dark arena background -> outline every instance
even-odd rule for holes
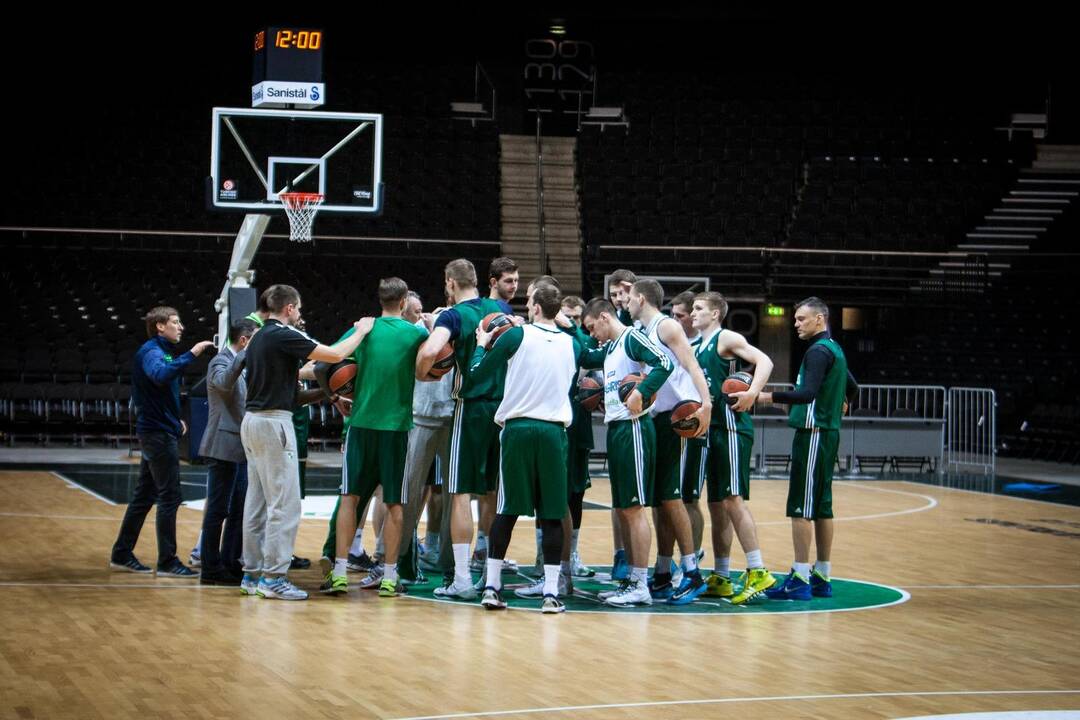
[[[5,35],[7,196],[0,228],[0,606],[0,718],[234,717],[250,713],[302,718],[1034,717],[1080,717],[1080,296],[1080,83],[1077,24],[1065,10],[870,6],[853,13],[680,4],[633,7],[541,4],[485,8],[196,9],[150,18],[150,8],[100,8],[63,19],[38,11]],[[663,312],[678,314],[680,293],[722,292],[729,307],[723,322],[773,361],[765,392],[795,391],[807,346],[794,329],[804,299],[814,296],[859,388],[849,395],[830,463],[835,540],[827,595],[785,601],[760,593],[743,604],[711,591],[682,606],[662,599],[615,608],[599,595],[619,587],[612,468],[602,406],[591,418],[593,445],[563,615],[544,619],[536,598],[516,597],[544,573],[531,518],[519,520],[501,575],[508,612],[485,612],[476,597],[444,596],[437,527],[425,505],[409,550],[419,563],[382,597],[384,504],[369,506],[346,591],[334,596],[323,544],[342,483],[344,407],[323,396],[296,416],[305,487],[289,578],[309,599],[274,603],[198,574],[212,460],[199,454],[215,399],[206,382],[211,359],[228,345],[230,324],[256,310],[260,292],[282,283],[300,292],[306,335],[330,346],[360,318],[380,316],[379,280],[399,276],[429,312],[447,305],[445,266],[458,257],[472,261],[483,298],[495,257],[511,257],[521,280],[508,304],[526,319],[528,285],[542,274],[556,277],[563,297],[606,298],[621,268],[663,285]],[[128,506],[150,475],[135,393],[150,311],[169,306],[185,327],[176,355],[207,339],[215,344],[172,375],[179,393],[178,473],[148,491],[160,509],[177,490],[174,558],[158,558],[172,520],[149,514],[132,568],[113,546]],[[797,576],[787,496],[801,462],[786,405],[754,404],[749,500],[762,558],[780,588]],[[700,498],[694,545],[705,577],[720,577],[711,498]],[[284,211],[290,192],[320,196],[308,239]],[[657,559],[653,534],[647,572],[691,577],[685,557]],[[468,548],[477,592],[485,590],[486,536]],[[730,580],[746,588],[754,561],[735,543]],[[478,528],[491,523],[480,502],[471,507]],[[644,512],[651,533],[663,513]]]

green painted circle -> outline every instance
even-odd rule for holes
[[[727,615],[738,616],[772,614],[797,614],[839,612],[879,608],[906,602],[911,596],[902,589],[865,581],[833,577],[833,594],[831,598],[813,598],[808,601],[773,601],[762,596],[745,605],[735,606],[723,599],[702,596],[689,605],[677,606],[654,600],[653,605],[621,608],[606,605],[595,597],[597,593],[612,589],[615,585],[606,581],[611,567],[593,566],[598,572],[597,578],[574,580],[575,593],[573,597],[563,598],[567,612],[588,613],[689,615]],[[536,598],[518,598],[512,590],[532,584],[532,578],[519,573],[505,572],[502,577],[503,587],[502,597],[509,609],[539,611],[540,600]],[[430,577],[426,583],[409,585],[407,598],[443,603],[480,607],[479,600],[467,601],[435,597],[433,592],[441,583]],[[738,587],[742,575],[733,572],[733,579]],[[782,581],[784,574],[773,572],[778,581]],[[480,575],[473,575],[474,581],[479,581]]]

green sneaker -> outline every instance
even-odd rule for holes
[[[379,585],[378,592],[379,597],[396,597],[399,595],[404,593],[404,586],[396,581],[387,579],[384,578]]]
[[[345,576],[336,576],[329,572],[320,587],[320,592],[324,594],[335,595],[348,593],[348,578]]]
[[[707,589],[704,595],[708,597],[731,598],[734,594],[734,587],[730,578],[714,573],[706,578]]]
[[[754,569],[749,569],[744,577],[744,585],[742,589],[738,594],[731,598],[731,603],[735,605],[739,605],[747,603],[760,595],[773,586],[777,581],[766,568],[756,568]]]

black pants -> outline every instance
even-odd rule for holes
[[[238,569],[240,565],[244,501],[247,470],[246,462],[236,463],[214,459],[209,462],[207,485],[207,496],[202,528],[201,557],[204,572],[212,573]]]
[[[112,550],[112,561],[124,562],[132,556],[147,514],[153,505],[157,503],[156,528],[159,567],[165,567],[176,559],[176,513],[181,500],[178,446],[177,438],[165,432],[148,432],[139,435],[142,457],[139,476],[134,496],[128,506],[116,541]]]

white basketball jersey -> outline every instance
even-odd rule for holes
[[[659,324],[665,320],[676,321],[662,314],[658,314],[647,324],[646,331],[648,338],[666,354],[671,361],[674,369],[670,376],[657,392],[656,399],[650,411],[654,416],[659,413],[671,411],[678,403],[687,400],[702,401],[700,395],[695,387],[688,371],[682,366],[672,350],[662,342],[659,336]],[[683,332],[680,325],[678,331]]]

